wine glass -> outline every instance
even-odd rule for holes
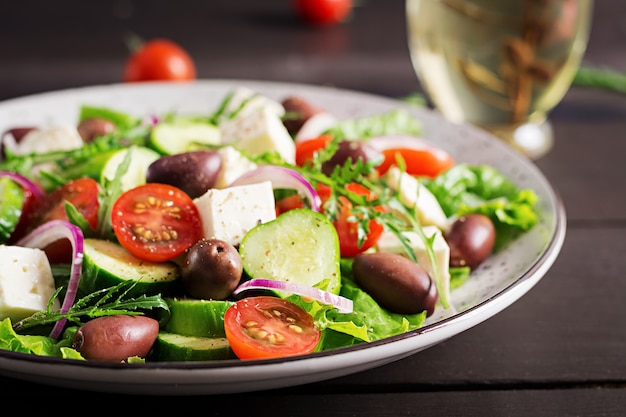
[[[590,30],[593,0],[406,0],[408,43],[414,68],[421,85],[435,108],[452,122],[468,122],[490,131],[531,159],[538,159],[552,149],[553,135],[547,115],[561,100],[569,88],[584,55]]]

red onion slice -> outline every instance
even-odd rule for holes
[[[236,295],[246,290],[255,289],[260,289],[284,291],[312,299],[324,304],[332,305],[341,313],[347,314],[353,312],[353,303],[350,299],[337,295],[312,287],[289,282],[267,279],[252,279],[238,286],[232,294]]]
[[[293,189],[302,193],[309,202],[311,210],[319,212],[321,205],[321,199],[317,192],[309,182],[299,173],[293,169],[270,165],[263,165],[253,170],[246,172],[228,186],[248,185],[265,181],[270,181],[274,189],[282,188],[287,189]]]
[[[69,239],[72,246],[72,261],[68,286],[60,311],[62,313],[67,312],[72,306],[75,300],[76,295],[81,274],[84,254],[84,237],[80,228],[64,220],[51,220],[38,227],[26,236],[18,241],[16,245],[26,247],[42,249],[51,244],[61,239],[65,238]],[[66,323],[66,318],[56,322],[50,334],[50,337],[56,339],[60,336]]]
[[[8,171],[0,171],[0,177],[5,177],[9,178],[17,184],[23,189],[29,192],[38,200],[43,199],[45,195],[43,191],[39,185],[27,178],[20,174],[14,172]]]

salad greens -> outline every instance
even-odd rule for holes
[[[328,146],[316,154],[310,164],[301,167],[287,162],[275,152],[244,156],[258,164],[269,164],[297,170],[314,187],[322,185],[331,189],[324,211],[331,220],[338,220],[343,198],[353,204],[352,220],[358,223],[359,242],[363,243],[374,219],[387,230],[396,234],[408,257],[417,261],[403,232],[407,230],[406,220],[410,219],[410,229],[418,231],[426,241],[430,259],[437,275],[432,242],[426,239],[414,210],[398,202],[398,192],[391,189],[381,178],[371,177],[376,163],[359,160],[350,165],[335,168],[330,175],[322,174],[321,167],[337,149],[340,140],[359,138],[365,140],[376,136],[398,134],[418,136],[422,127],[412,115],[399,109],[384,114],[341,121],[326,132],[334,137]],[[66,313],[52,312],[51,301],[61,293],[67,269],[55,266],[55,278],[59,288],[45,310],[12,324],[8,318],[0,321],[0,349],[81,360],[81,355],[70,347],[71,338],[78,326],[90,318],[119,314],[139,314],[155,309],[162,320],[168,319],[168,305],[160,295],[127,297],[129,288],[120,285],[83,296]],[[520,189],[492,167],[485,165],[474,166],[458,164],[433,179],[420,179],[422,185],[434,195],[447,217],[452,218],[469,213],[483,213],[491,218],[497,230],[496,250],[501,250],[512,239],[533,227],[538,220],[534,206],[538,199],[532,190]],[[84,105],[80,110],[80,120],[97,116],[112,121],[118,128],[116,132],[102,136],[78,149],[26,155],[8,155],[0,164],[0,170],[18,173],[36,181],[48,192],[73,179],[85,176],[96,177],[101,182],[99,161],[112,152],[131,146],[149,146],[148,138],[154,123],[111,109]],[[348,314],[340,313],[333,306],[291,295],[286,298],[312,314],[317,326],[323,330],[318,351],[377,340],[419,328],[426,319],[426,312],[412,315],[394,314],[380,307],[375,300],[358,286],[352,278],[351,258],[343,258],[341,262],[341,295],[353,301],[354,311]],[[112,204],[122,192],[121,178],[130,165],[132,152],[128,152],[112,180],[102,181],[99,214],[98,230],[93,229],[72,204],[66,202],[65,207],[69,221],[80,227],[86,237],[113,239],[110,222]],[[4,221],[15,221],[13,214],[22,206],[22,201],[2,180],[0,190],[3,200],[0,204],[0,234],[5,230]],[[201,116],[208,123],[218,124],[220,120],[231,119],[244,108],[245,101],[234,110],[229,108],[230,93],[212,114]],[[61,319],[71,322],[59,340],[44,336],[41,329]],[[469,267],[450,268],[451,288],[456,288],[471,277]],[[350,183],[359,183],[371,191],[372,198],[349,190]],[[441,304],[447,308],[449,301],[438,280]],[[276,189],[276,196],[286,196],[294,191]],[[394,207],[395,211],[378,210],[380,206]],[[172,115],[160,115],[162,120],[171,120]]]

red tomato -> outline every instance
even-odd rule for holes
[[[125,66],[124,75],[124,81],[129,82],[154,81],[187,81],[196,79],[196,69],[194,61],[191,57],[184,49],[174,42],[164,39],[156,39],[147,42],[140,46],[138,50],[134,51],[128,59]]]
[[[15,244],[20,239],[25,236],[28,230],[31,226],[31,222],[34,217],[34,214],[37,208],[42,204],[42,200],[38,196],[27,190],[24,190],[24,201],[22,207],[22,212],[19,220],[7,242],[10,244]]]
[[[65,208],[66,201],[74,205],[92,227],[96,229],[98,225],[98,216],[99,204],[98,195],[100,191],[100,186],[94,179],[88,178],[80,178],[67,183],[46,196],[41,204],[35,211],[35,226],[39,225],[51,220],[68,220]]]
[[[304,166],[307,162],[312,160],[316,152],[318,152],[323,149],[332,141],[333,137],[330,135],[321,135],[321,136],[296,143],[295,160],[297,166]]]
[[[29,217],[28,223],[24,228],[28,233],[39,225],[52,220],[68,220],[65,205],[65,201],[71,203],[90,225],[95,230],[98,226],[98,213],[100,204],[98,198],[100,187],[96,180],[89,178],[81,178],[69,182],[47,195],[39,205],[33,209]],[[62,239],[46,247],[45,251],[51,263],[65,263],[71,260],[72,249],[69,240]]]
[[[431,147],[422,149],[400,148],[391,148],[383,150],[384,160],[376,169],[382,176],[393,165],[397,165],[396,161],[398,156],[402,158],[406,166],[406,173],[416,176],[423,176],[433,178],[450,168],[454,165],[454,160],[448,153],[438,148]]]
[[[283,213],[290,210],[297,208],[301,208],[306,207],[301,197],[298,193],[290,196],[282,198],[276,201],[276,215],[278,216]]]
[[[341,257],[353,257],[369,249],[375,245],[384,231],[384,227],[373,219],[369,223],[369,232],[361,245],[359,245],[358,226],[356,222],[348,220],[351,215],[351,203],[344,197],[340,197],[341,205],[339,206],[338,219],[333,222],[338,234],[340,245]],[[349,184],[346,188],[350,191],[370,198],[370,191],[365,187],[355,183]],[[330,197],[330,189],[325,186],[319,186],[318,191],[323,203]],[[382,207],[376,210],[383,211]]]
[[[225,311],[224,320],[225,334],[234,353],[239,359],[259,359],[291,356],[312,353],[320,339],[321,334],[314,324],[312,316],[298,306],[286,300],[277,297],[267,296],[258,296],[245,298],[236,302]]]
[[[114,233],[121,245],[138,258],[154,262],[160,262],[172,259],[182,254],[201,238],[201,219],[197,208],[192,199],[180,189],[169,185],[157,183],[148,183],[126,191],[117,199],[112,208],[111,220]]]
[[[353,7],[353,0],[294,0],[293,4],[296,12],[301,19],[310,24],[317,26],[328,26],[337,24],[343,22],[347,18]]]

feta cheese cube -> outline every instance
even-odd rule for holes
[[[231,115],[235,114],[236,116],[243,115],[258,108],[265,107],[280,117],[285,113],[285,109],[281,103],[271,99],[245,87],[238,87],[233,91],[226,104],[222,113],[225,118],[230,118]]]
[[[447,230],[449,223],[447,217],[436,198],[425,186],[422,186],[418,179],[402,171],[398,167],[392,166],[385,175],[385,179],[390,188],[395,191],[399,192],[399,199],[404,205],[410,208],[415,207],[419,220],[423,226],[432,225],[436,226],[442,230]]]
[[[214,187],[220,189],[228,187],[231,183],[242,175],[257,168],[257,164],[246,157],[232,146],[226,146],[219,149],[218,153],[220,154],[222,161],[222,165],[215,184]]]
[[[52,126],[40,129],[36,129],[28,132],[18,144],[12,136],[8,135],[3,138],[4,143],[11,153],[18,155],[25,155],[33,153],[45,153],[53,151],[68,150],[76,149],[82,147],[84,143],[76,127],[67,125],[62,125],[58,126]]]
[[[220,239],[228,242],[235,246],[240,244],[245,234],[255,226],[275,219],[276,217],[273,189],[270,180],[254,184],[237,186],[220,189],[210,189],[203,195],[194,200],[200,214],[203,225],[203,237]]]
[[[425,236],[429,239],[435,238],[432,244],[436,262],[436,267],[443,281],[447,293],[449,291],[450,273],[449,269],[450,253],[450,248],[438,227],[432,225],[422,227]],[[426,244],[417,232],[413,231],[406,231],[401,234],[408,239],[409,246],[411,247],[416,257],[418,263],[425,269],[429,276],[434,277],[434,269],[427,252]],[[394,253],[406,256],[407,255],[398,237],[393,232],[385,231],[378,240],[376,248],[379,252]]]
[[[290,163],[295,163],[295,144],[279,116],[268,107],[258,107],[247,112],[241,114],[220,124],[220,128],[222,133],[222,143],[226,145],[231,145],[244,152],[253,155],[259,155],[265,152],[271,151],[275,151],[286,161]]]
[[[0,257],[2,264],[0,271],[0,321],[8,317],[14,322],[18,321],[35,313],[46,309],[49,301],[55,290],[55,284],[48,259],[42,250],[24,247],[0,245]],[[56,299],[52,308],[59,309],[59,303]]]

